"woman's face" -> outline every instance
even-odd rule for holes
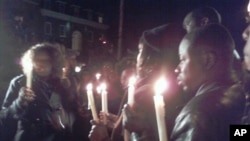
[[[48,77],[51,73],[52,67],[51,58],[45,53],[40,53],[36,54],[33,61],[34,67],[34,71],[38,76],[43,77]]]

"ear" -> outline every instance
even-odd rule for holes
[[[205,70],[209,70],[210,69],[215,65],[216,61],[216,56],[215,52],[207,52],[203,54],[202,59],[203,67]]]
[[[208,24],[209,20],[209,18],[205,17],[204,16],[201,20],[201,26],[204,26]]]

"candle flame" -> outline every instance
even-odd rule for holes
[[[25,56],[24,55],[21,61],[22,67],[23,67],[23,71],[25,74],[29,74],[33,69],[33,65],[32,61],[30,57],[30,53],[32,52],[28,52]]]
[[[167,81],[163,78],[165,77],[161,77],[161,78],[157,80],[154,86],[155,94],[157,95],[161,94],[166,90],[168,86]]]
[[[96,79],[99,80],[101,76],[101,74],[99,73],[96,74]]]
[[[134,86],[136,82],[136,78],[137,77],[134,76],[130,77],[128,86],[129,85],[130,86]]]
[[[81,71],[81,66],[76,66],[75,68],[75,72],[78,73]]]
[[[103,83],[100,85],[100,87],[102,91],[106,91],[107,86],[105,85],[107,84]]]
[[[93,86],[90,82],[89,85],[88,83],[86,87],[87,89],[88,90],[92,90]]]

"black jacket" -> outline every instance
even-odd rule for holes
[[[171,137],[171,141],[215,141],[229,141],[229,129],[231,124],[240,124],[240,118],[242,115],[244,107],[244,93],[243,88],[241,84],[228,84],[208,83],[210,84],[205,84],[200,87],[196,94],[185,106],[179,114],[176,119],[174,128]]]
[[[3,110],[7,111],[6,117],[4,120],[17,122],[17,131],[15,135],[15,141],[45,141],[66,140],[70,140],[70,128],[73,124],[75,116],[74,116],[77,111],[74,99],[66,89],[61,85],[60,80],[52,80],[48,83],[43,81],[36,77],[32,81],[32,89],[36,95],[35,100],[30,103],[27,107],[21,107],[17,101],[19,91],[21,87],[25,86],[25,77],[22,75],[14,78],[11,82],[4,100],[2,108]]]

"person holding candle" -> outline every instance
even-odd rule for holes
[[[105,126],[101,124],[101,125],[93,121],[90,122],[93,124],[92,129],[89,134],[91,140],[102,140],[103,136],[104,137],[108,140],[108,139],[116,141],[120,141],[123,140],[122,132],[122,128],[121,119],[122,115],[121,114],[123,106],[127,101],[127,94],[129,82],[129,78],[132,76],[135,76],[135,68],[134,64],[135,60],[133,59],[134,60],[125,61],[123,60],[119,66],[120,70],[120,81],[124,92],[123,97],[120,104],[118,113],[110,113],[110,112],[106,115],[108,121],[106,127]],[[104,115],[103,111],[99,113],[101,121],[102,120]],[[111,135],[110,139],[109,137],[109,133],[106,131],[109,131],[112,130]]]
[[[31,60],[32,65],[31,72],[32,76],[28,76],[25,70],[23,75],[18,76],[11,80],[10,85],[7,92],[2,106],[2,110],[6,111],[6,118],[11,119],[17,124],[17,128],[16,133],[13,138],[14,141],[68,141],[73,139],[72,127],[74,123],[74,119],[77,115],[78,110],[76,103],[76,99],[69,94],[69,90],[63,84],[61,81],[62,61],[61,55],[57,49],[51,44],[47,43],[43,43],[32,46],[29,50],[27,50],[24,54],[22,58],[27,58]],[[25,83],[29,77],[32,85],[27,86]],[[22,64],[23,69],[26,70],[25,61],[23,61]],[[5,129],[8,130],[8,127]]]
[[[178,104],[182,103],[180,96],[181,91],[175,80],[176,78],[174,70],[178,63],[178,45],[180,41],[184,34],[184,32],[181,27],[177,24],[172,23],[153,28],[144,32],[143,33],[140,39],[138,47],[139,51],[137,58],[136,70],[137,72],[137,81],[135,85],[134,100],[133,105],[125,105],[123,109],[121,122],[119,123],[123,125],[123,129],[125,129],[130,133],[130,137],[124,137],[124,140],[128,139],[132,140],[155,141],[159,140],[158,133],[154,103],[153,99],[154,95],[154,83],[159,75],[165,74],[167,78],[171,85],[168,90],[167,94],[164,99],[167,101],[165,110],[168,115],[166,118],[167,124],[170,124],[167,128],[171,131],[172,123],[174,119],[178,112],[175,108]],[[91,140],[111,140],[108,136],[107,132],[106,127],[99,125],[93,125],[89,136]]]
[[[178,141],[182,140],[195,141],[229,141],[229,128],[231,124],[237,124],[240,122],[240,118],[243,112],[244,102],[244,93],[242,85],[238,80],[234,80],[232,76],[233,58],[233,51],[235,47],[234,41],[231,35],[224,26],[217,24],[210,24],[208,25],[194,30],[184,36],[179,46],[179,54],[180,62],[175,71],[178,76],[178,84],[182,86],[183,90],[187,91],[191,98],[178,115],[175,121],[175,125],[171,135],[171,141]]]
[[[163,75],[170,83],[169,89],[163,94],[164,100],[166,104],[165,109],[166,114],[165,115],[166,124],[165,126],[169,129],[166,131],[171,131],[173,125],[172,124],[176,115],[177,115],[178,111],[175,107],[182,103],[181,91],[176,82],[176,77],[174,73],[174,69],[178,63],[178,45],[185,32],[180,28],[182,27],[175,23],[173,23],[164,25],[145,31],[141,37],[138,46],[139,52],[137,56],[137,62],[136,67],[138,78],[135,88],[134,101],[134,105],[125,105],[123,112],[123,120],[124,128],[130,132],[130,138],[133,140],[144,140],[142,141],[152,140],[156,141],[159,140],[156,118],[155,106],[153,101],[154,93],[154,84],[157,78]]]

